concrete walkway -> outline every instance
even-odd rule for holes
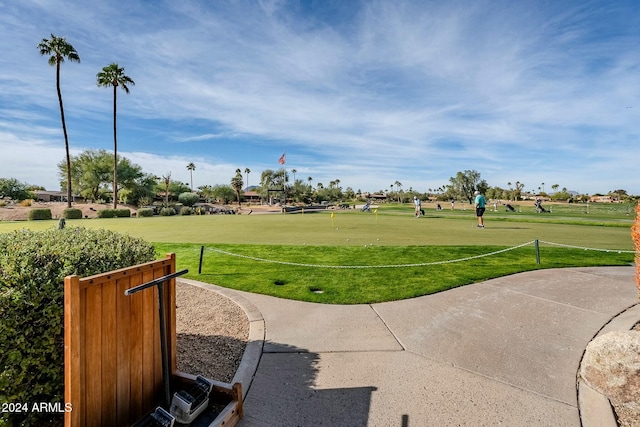
[[[640,311],[633,267],[606,267],[545,270],[523,273],[466,286],[433,295],[389,303],[341,306],[306,303],[241,292],[236,293],[249,309],[252,333],[249,355],[238,372],[246,393],[241,427],[272,426],[580,426],[582,412],[577,397],[576,376],[584,350],[594,336],[620,314],[634,322],[640,319]]]

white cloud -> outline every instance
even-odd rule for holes
[[[627,1],[615,6],[603,0],[581,5],[492,2],[377,1],[342,4],[321,15],[281,0],[202,2],[157,3],[152,9],[146,2],[131,1],[126,14],[113,2],[84,3],[32,2],[4,6],[0,24],[0,45],[5,53],[0,60],[0,101],[3,106],[0,128],[11,134],[6,140],[34,140],[33,149],[59,143],[59,113],[55,93],[55,71],[36,53],[35,44],[50,32],[65,34],[81,54],[82,64],[63,64],[62,85],[65,109],[75,127],[73,145],[92,147],[109,140],[106,132],[90,137],[96,129],[110,129],[110,91],[95,86],[95,73],[108,62],[117,61],[137,83],[128,97],[119,97],[119,117],[129,119],[129,140],[144,141],[129,150],[150,167],[171,165],[187,175],[185,165],[197,157],[204,166],[195,175],[227,183],[239,163],[255,170],[269,166],[264,147],[287,147],[296,166],[318,180],[340,179],[342,184],[363,190],[384,188],[397,179],[415,187],[434,187],[462,169],[478,169],[491,185],[504,185],[504,180],[545,181],[556,175],[565,187],[585,186],[584,192],[607,191],[620,185],[640,194],[630,154],[640,132],[640,54],[637,50],[640,30],[630,25],[640,12]],[[20,164],[30,157],[11,157]],[[30,17],[24,25],[18,16]],[[141,151],[154,160],[147,162]]]

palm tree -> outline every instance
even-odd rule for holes
[[[165,208],[168,208],[168,201],[169,189],[171,173],[170,171],[168,174],[162,177],[162,179],[165,185]]]
[[[249,173],[252,171],[248,168],[246,168],[245,167],[244,172],[246,176],[246,186],[248,189],[249,185],[249,178],[248,180]]]
[[[56,66],[56,86],[60,109],[63,132],[65,141],[67,172],[67,203],[69,208],[71,208],[72,193],[71,182],[71,159],[69,149],[69,145],[67,132],[62,98],[60,86],[60,66],[66,58],[67,60],[80,63],[80,58],[77,52],[73,46],[67,42],[65,38],[55,36],[51,33],[51,39],[43,39],[37,46],[41,55],[50,55],[48,61],[49,65]]]
[[[108,87],[113,86],[113,125],[114,147],[114,164],[113,187],[113,195],[114,209],[117,209],[117,167],[118,163],[117,158],[117,143],[116,120],[117,112],[116,108],[117,102],[117,87],[120,86],[128,95],[129,91],[128,85],[135,85],[134,81],[128,76],[124,75],[124,67],[119,67],[117,63],[113,63],[105,67],[96,75],[97,81],[97,85],[101,87]]]
[[[395,185],[397,189],[398,195],[398,202],[401,202],[400,192],[400,188],[402,188],[402,183],[396,180],[393,185]]]
[[[293,178],[294,183],[295,185],[296,177],[297,170],[296,169],[292,169],[291,171],[293,175],[294,180]]]
[[[236,173],[236,174],[231,180],[231,186],[234,190],[236,193],[239,207],[240,205],[241,207],[240,195],[243,185],[241,170],[237,168]]]
[[[196,168],[195,164],[192,162],[190,162],[186,167],[190,172],[190,176],[191,190],[193,193],[193,184],[192,173]]]

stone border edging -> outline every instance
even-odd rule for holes
[[[265,337],[265,322],[262,314],[253,303],[233,290],[215,285],[201,282],[194,280],[181,278],[177,281],[212,291],[216,292],[228,298],[238,305],[246,313],[249,323],[249,336],[242,359],[236,372],[230,384],[238,382],[242,385],[243,400],[246,397],[257,369],[262,354]]]
[[[580,376],[580,372],[582,367],[582,358],[578,370],[577,381],[578,405],[581,423],[583,427],[616,427],[618,426],[613,408],[608,398],[585,383]],[[594,339],[606,333],[613,331],[630,331],[640,318],[640,303],[636,303],[614,317],[605,325],[600,330],[593,338]]]

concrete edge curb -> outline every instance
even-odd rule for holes
[[[581,379],[580,374],[582,367],[582,359],[581,361],[577,376],[578,407],[582,426],[587,427],[617,427],[617,422],[613,407],[607,397],[592,388]],[[592,338],[594,339],[606,333],[613,331],[630,331],[640,318],[640,302],[623,311],[613,318]]]
[[[228,298],[238,305],[246,313],[249,323],[249,335],[246,347],[242,358],[238,368],[231,382],[232,384],[238,382],[242,385],[243,400],[247,394],[258,367],[263,351],[265,336],[265,322],[262,314],[255,305],[243,296],[232,290],[215,285],[201,282],[194,280],[181,278],[177,281],[212,291],[216,292]]]

